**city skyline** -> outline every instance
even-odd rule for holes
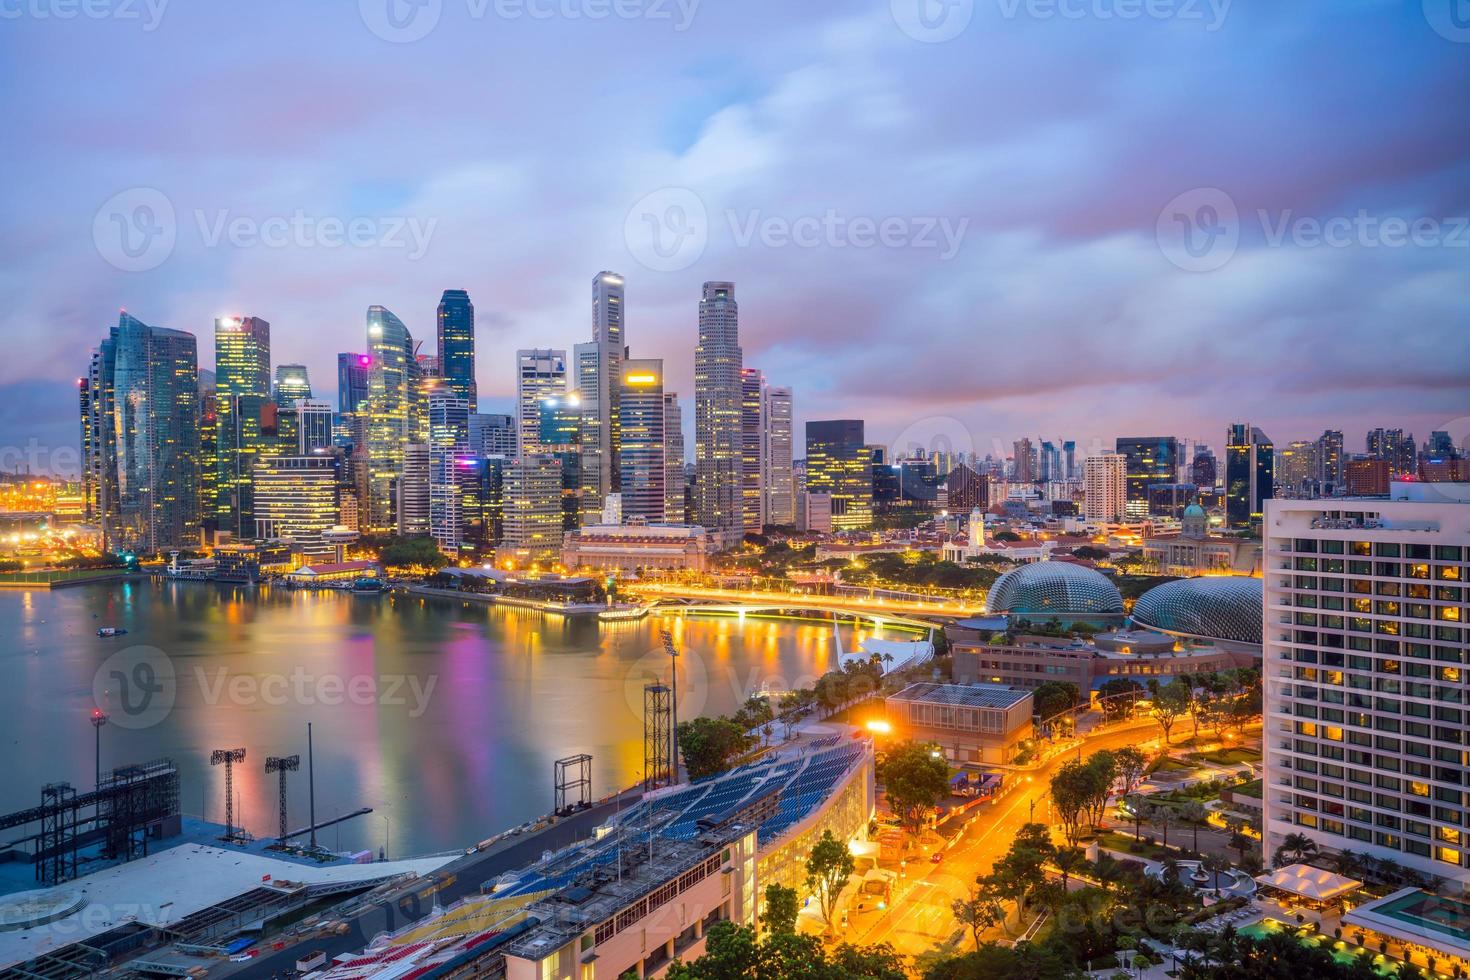
[[[1055,432],[1082,443],[1150,429],[1164,400],[1179,436],[1211,440],[1222,423],[1244,414],[1281,441],[1342,427],[1351,442],[1385,415],[1416,433],[1444,427],[1466,404],[1465,262],[1453,224],[1470,202],[1464,129],[1446,126],[1439,100],[1409,94],[1463,91],[1468,74],[1460,46],[1438,34],[1414,5],[1367,4],[1346,19],[1308,11],[1231,8],[1221,24],[1008,18],[980,9],[966,30],[943,45],[915,41],[883,5],[844,14],[774,5],[740,15],[706,4],[681,33],[658,21],[466,20],[465,10],[445,8],[437,29],[410,45],[383,40],[350,7],[331,12],[277,7],[245,22],[220,11],[170,9],[151,32],[125,20],[14,21],[3,42],[11,64],[37,81],[33,97],[13,107],[15,138],[29,148],[16,174],[33,192],[4,206],[9,225],[49,229],[14,236],[7,330],[21,341],[0,371],[0,396],[41,410],[0,412],[0,444],[72,445],[67,388],[77,372],[63,352],[90,345],[121,305],[148,322],[201,335],[221,313],[256,315],[274,324],[281,354],[310,367],[324,396],[334,353],[359,348],[360,310],[381,303],[425,338],[444,288],[465,288],[477,301],[477,378],[485,408],[505,410],[515,349],[567,345],[583,333],[587,275],[614,268],[628,276],[628,325],[642,354],[665,358],[669,390],[692,392],[693,298],[704,280],[734,280],[745,298],[745,359],[798,392],[796,430],[812,419],[863,417],[882,442],[927,419],[955,418],[980,441]],[[219,235],[221,217],[258,223],[299,212],[314,219],[411,219],[432,232],[421,257],[404,248],[272,247]],[[1241,217],[1239,246],[1221,269],[1179,269],[1155,241],[1158,221],[1174,198],[1201,188],[1225,191]],[[125,272],[100,253],[93,225],[113,197],[139,187],[161,192],[176,217],[170,255],[151,269]],[[958,250],[783,244],[762,222],[822,221],[829,211],[844,219],[967,222]],[[687,189],[708,214],[707,242],[689,267],[663,272],[625,238],[641,201],[665,188]],[[1286,245],[1270,243],[1281,222],[1357,217],[1428,219],[1442,230],[1438,247],[1311,244],[1293,229]],[[538,94],[486,105],[471,50],[486,53]],[[226,66],[236,51],[272,50],[269,72],[241,87]],[[90,68],[120,51],[171,71],[134,70],[98,86]],[[600,60],[598,91],[544,63],[551,46],[570,60]],[[673,54],[670,85],[637,74],[652,50]],[[934,93],[1004,91],[960,110]],[[620,125],[613,139],[584,140],[589,125],[615,113]],[[576,180],[595,156],[603,181]],[[440,119],[481,119],[485,125],[442,127]],[[413,111],[419,98],[439,103],[432,115]],[[1006,61],[986,56],[1003,40]]]

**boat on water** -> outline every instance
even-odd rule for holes
[[[602,609],[598,614],[599,620],[603,622],[636,621],[645,618],[649,613],[649,607],[641,605],[623,604]]]
[[[107,638],[124,635],[128,632],[126,629],[109,626],[98,628],[97,633],[98,637]]]
[[[388,587],[386,582],[377,578],[362,578],[354,581],[351,587],[351,592],[355,594],[377,594],[386,591]]]

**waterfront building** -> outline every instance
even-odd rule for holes
[[[560,558],[563,527],[563,487],[560,461],[551,454],[532,454],[518,458],[507,468],[504,480],[504,505],[502,541],[497,553],[497,561],[521,566],[537,563],[551,563]]]
[[[685,449],[682,425],[682,413],[677,394],[665,391],[663,395],[664,414],[665,468],[665,499],[664,510],[665,520],[671,523],[685,523],[688,519],[685,503]]]
[[[370,359],[368,395],[364,411],[367,472],[364,531],[371,534],[408,533],[398,526],[399,508],[395,504],[395,491],[404,471],[406,448],[410,441],[414,375],[414,344],[411,334],[399,318],[382,306],[374,305],[367,310],[367,335]]]
[[[442,551],[452,556],[465,541],[464,496],[462,477],[469,476],[470,447],[469,422],[471,402],[447,387],[431,393],[428,406],[430,436],[429,483],[430,533]]]
[[[1131,516],[1143,517],[1148,515],[1149,488],[1156,484],[1178,483],[1178,470],[1180,462],[1179,440],[1171,436],[1152,436],[1148,437],[1121,437],[1116,440],[1116,453],[1125,459],[1127,512]]]
[[[1261,572],[1262,550],[1260,542],[1233,536],[1211,535],[1208,514],[1197,502],[1186,507],[1181,517],[1180,528],[1177,533],[1156,533],[1151,526],[1144,534],[1142,554],[1148,568],[1156,574],[1186,576],[1204,574],[1220,574],[1255,575]]]
[[[1090,521],[1116,522],[1125,519],[1127,506],[1127,460],[1117,453],[1105,453],[1098,456],[1089,456],[1084,461],[1084,517]]]
[[[765,379],[760,369],[746,367],[741,370],[741,395],[740,494],[744,533],[759,533],[766,523],[764,486],[766,446],[765,401]]]
[[[562,563],[569,569],[593,569],[624,574],[674,570],[704,572],[708,567],[708,543],[705,529],[696,525],[653,524],[587,525],[565,534],[562,546]]]
[[[82,442],[89,454],[82,462],[87,481],[96,499],[95,512],[103,525],[104,546],[152,553],[195,546],[199,539],[199,472],[200,460],[197,346],[195,337],[187,332],[152,327],[125,312],[92,357],[87,380],[88,433]]]
[[[864,424],[862,420],[822,420],[808,422],[806,428],[806,484],[809,493],[827,494],[831,501],[831,526],[836,531],[862,529],[871,526],[873,501],[872,452],[864,441]]]
[[[1130,618],[1134,625],[1193,642],[1208,642],[1234,652],[1259,656],[1262,646],[1262,579],[1249,576],[1229,576],[1216,575],[1180,579],[1164,583],[1146,591],[1134,604]]]
[[[575,382],[585,417],[582,442],[582,480],[585,507],[601,508],[605,496],[619,491],[621,475],[621,424],[619,400],[622,393],[621,376],[628,351],[624,335],[624,278],[616,273],[602,270],[592,280],[592,341],[574,346]]]
[[[551,349],[524,349],[517,352],[516,426],[517,441],[514,455],[518,457],[545,453],[550,451],[540,440],[540,403],[547,398],[561,398],[567,394],[566,351]]]
[[[218,457],[218,404],[211,373],[210,386],[206,388],[201,371],[201,378],[198,404],[199,434],[198,481],[198,505],[197,510],[202,535],[207,541],[217,526],[218,492],[218,469],[214,462]],[[93,496],[95,487],[89,486],[83,489],[87,500],[94,503]],[[84,466],[84,477],[90,473],[90,468]]]
[[[262,422],[271,398],[270,324],[260,317],[217,317],[214,326],[217,409],[216,464],[217,527],[239,539],[248,539],[254,533],[251,475],[254,463],[268,446]]]
[[[1274,496],[1274,447],[1271,441],[1261,430],[1246,423],[1232,424],[1227,433],[1225,484],[1226,488],[1226,524],[1232,529],[1245,529],[1260,524],[1264,510],[1264,501]]]
[[[656,523],[665,521],[666,485],[665,432],[665,406],[663,388],[663,361],[659,359],[626,359],[622,361],[617,403],[619,414],[619,491],[623,520]]]
[[[743,535],[744,523],[741,492],[741,455],[742,351],[739,345],[738,308],[732,282],[709,281],[703,285],[699,311],[699,338],[695,353],[695,413],[696,521],[711,532],[715,549],[724,549],[736,545]]]
[[[764,402],[764,470],[763,483],[765,523],[791,527],[795,525],[795,493],[793,471],[793,434],[794,414],[792,388],[783,386],[766,387]]]
[[[1031,691],[990,684],[946,684],[920,681],[885,699],[885,715],[896,737],[938,745],[948,759],[955,762],[1005,765],[1014,762],[1021,743],[1033,735],[1032,707],[1033,697]]]
[[[475,322],[474,307],[467,292],[462,289],[448,289],[443,292],[436,316],[438,375],[454,396],[466,402],[472,412],[477,406],[477,387],[475,375]]]
[[[1466,774],[1470,766],[1465,680],[1470,647],[1467,636],[1470,529],[1470,485],[1394,482],[1389,499],[1273,500],[1266,503],[1264,534],[1269,564],[1265,579],[1264,853],[1269,857],[1290,833],[1306,834],[1320,850],[1366,854],[1445,880],[1461,890],[1470,882],[1470,836]]]
[[[404,446],[401,470],[393,485],[393,498],[395,506],[395,524],[398,534],[404,536],[421,536],[431,534],[431,452],[428,443],[411,442]]]
[[[299,364],[281,364],[276,367],[273,399],[279,405],[289,405],[300,399],[312,399],[312,391],[306,366]]]
[[[338,458],[330,455],[267,456],[256,462],[252,476],[255,493],[255,539],[288,543],[294,551],[310,557],[335,555],[335,546],[324,538],[325,532],[341,523],[338,490],[340,479]]]

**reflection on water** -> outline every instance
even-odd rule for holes
[[[655,618],[607,627],[522,611],[436,600],[239,589],[202,584],[146,582],[45,592],[0,592],[0,734],[5,744],[0,812],[37,804],[43,783],[65,780],[84,790],[92,787],[94,734],[88,719],[98,696],[113,719],[102,731],[103,767],[170,755],[181,767],[185,812],[223,821],[223,775],[207,766],[211,749],[245,747],[248,759],[235,769],[236,821],[260,836],[275,833],[277,782],[262,770],[267,755],[302,755],[303,771],[288,778],[292,828],[306,824],[306,723],[314,723],[318,819],[370,805],[377,813],[324,833],[328,847],[377,848],[388,838],[393,854],[457,848],[551,809],[553,759],[591,752],[595,795],[639,779],[642,766],[642,685],[669,669],[658,631],[670,629],[680,649],[679,714],[731,712],[750,692],[805,684],[836,663],[831,625],[796,620]],[[95,635],[101,624],[126,628],[128,635],[104,640]],[[843,649],[852,651],[864,634],[842,629]]]

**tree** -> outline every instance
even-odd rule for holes
[[[1088,864],[1085,853],[1081,849],[1073,847],[1057,849],[1053,857],[1052,862],[1059,872],[1063,892],[1067,890],[1071,875],[1080,870]]]
[[[1126,746],[1112,752],[1119,777],[1123,779],[1122,795],[1126,797],[1134,793],[1147,771],[1149,761],[1147,755],[1135,746]]]
[[[1211,854],[1204,856],[1201,866],[1203,870],[1212,875],[1214,891],[1218,894],[1220,890],[1220,875],[1230,870],[1231,866],[1227,859],[1219,855]]]
[[[892,749],[885,757],[878,772],[889,807],[900,819],[901,823],[913,833],[918,833],[931,812],[949,793],[950,768],[936,747],[927,743],[904,742]]]
[[[1159,826],[1162,830],[1162,842],[1164,846],[1168,847],[1168,828],[1175,815],[1172,808],[1163,804],[1150,804],[1147,808],[1146,816],[1149,823]]]
[[[697,779],[723,772],[748,746],[748,737],[739,724],[726,718],[699,717],[678,725],[678,745],[690,778]]]
[[[1125,797],[1125,802],[1133,816],[1135,827],[1135,840],[1139,840],[1141,836],[1141,824],[1149,805],[1146,797],[1136,794]]]
[[[795,889],[773,882],[765,889],[765,908],[763,923],[768,933],[795,933],[799,909],[798,895]]]
[[[1177,719],[1188,710],[1190,699],[1189,690],[1180,681],[1176,680],[1159,688],[1154,698],[1154,713],[1167,747],[1170,737],[1170,733]]]
[[[981,948],[980,936],[987,930],[1004,921],[1005,915],[1004,908],[996,895],[993,885],[986,883],[978,882],[970,888],[969,898],[953,900],[951,907],[955,920],[970,930],[977,954]]]
[[[901,960],[887,944],[860,947],[844,944],[829,953],[817,937],[787,933],[771,934],[762,943],[751,928],[727,922],[716,923],[708,931],[705,954],[690,963],[674,962],[664,975],[671,980],[746,980],[753,977],[775,980],[907,980]]]
[[[1146,689],[1135,681],[1125,678],[1112,678],[1101,685],[1098,689],[1099,700],[1106,720],[1115,721],[1131,716],[1136,698]]]
[[[384,565],[394,567],[415,566],[433,568],[437,569],[447,564],[448,560],[440,551],[433,538],[425,536],[393,537],[386,540],[382,545],[379,552],[380,558]]]
[[[1030,980],[1071,980],[1084,974],[1067,964],[1049,948],[1030,943],[1019,943],[1014,948],[986,942],[977,951],[958,957],[941,960],[928,967],[923,974],[923,980],[995,980],[999,978],[1026,978]]]
[[[831,830],[825,830],[821,838],[813,847],[806,865],[808,875],[805,883],[817,897],[824,922],[830,928],[832,923],[831,918],[836,900],[855,868],[855,862],[847,845],[833,836]]]
[[[1076,706],[1079,700],[1079,693],[1076,685],[1068,682],[1056,681],[1046,681],[1035,688],[1033,692],[1033,712],[1040,720],[1046,721],[1065,711]]]
[[[1300,863],[1308,857],[1316,854],[1318,849],[1314,840],[1306,835],[1299,833],[1290,833],[1283,838],[1282,843],[1273,854],[1273,864],[1279,867],[1283,864]]]
[[[1200,827],[1208,822],[1210,812],[1200,801],[1190,800],[1180,806],[1178,813],[1179,820],[1193,829],[1193,843],[1192,850],[1195,854],[1199,854],[1198,835]]]
[[[1043,824],[1028,823],[1017,832],[1007,853],[995,862],[992,874],[986,881],[994,886],[1000,895],[1017,903],[1018,915],[1024,916],[1029,898],[1046,883],[1044,864],[1055,852],[1048,828]]]

